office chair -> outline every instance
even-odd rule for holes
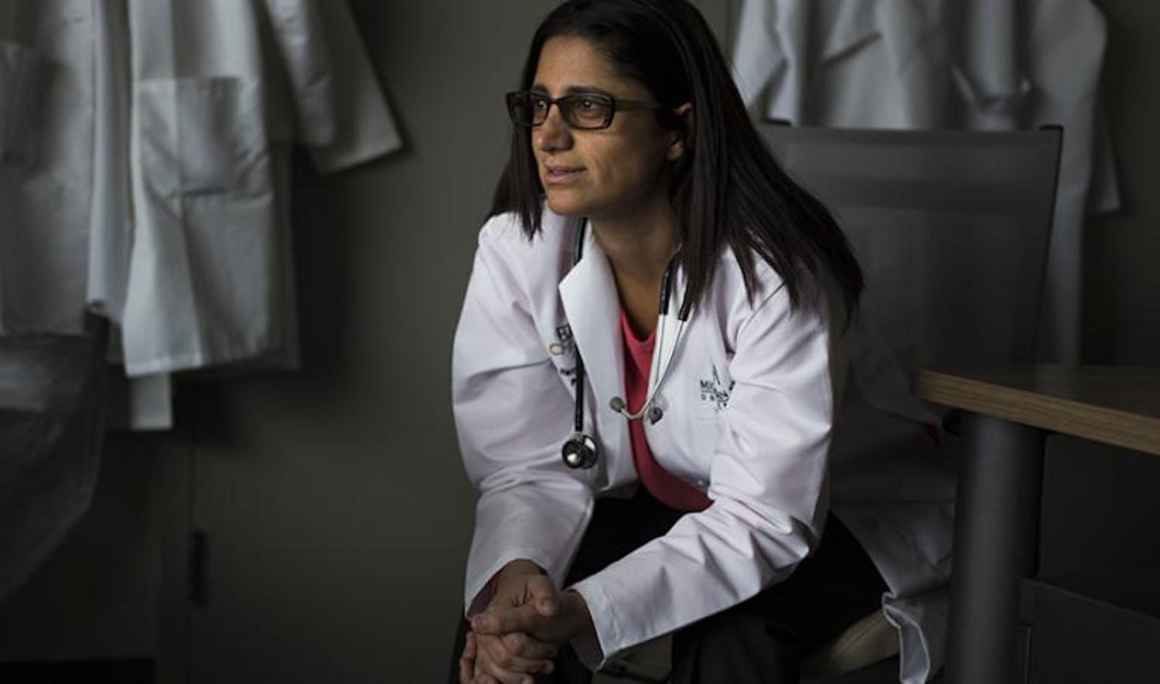
[[[1055,199],[1062,134],[1060,127],[1018,132],[868,130],[799,128],[769,123],[759,129],[785,172],[827,204],[844,230],[863,269],[866,283],[859,313],[912,383],[922,367],[962,367],[1004,365],[1034,361],[1047,253]],[[878,610],[806,660],[805,671],[820,679],[837,677],[860,669],[897,652],[897,633]],[[930,497],[953,500],[953,478],[940,478],[935,471],[947,466],[929,458],[932,488],[951,483]],[[944,416],[944,424],[953,424],[954,415]],[[875,443],[858,447],[873,452]],[[842,494],[835,486],[835,506]]]
[[[867,279],[860,312],[911,382],[921,367],[961,367],[999,365],[1033,361],[1056,185],[1062,131],[1057,127],[1021,132],[863,130],[796,127],[769,122],[758,129],[786,173],[827,205],[847,235]],[[885,663],[898,653],[899,634],[877,610],[804,659],[803,682],[867,682],[890,671],[897,680],[897,660]],[[668,646],[663,639],[617,657],[601,681],[666,681]],[[953,500],[953,475],[945,472],[948,462],[931,459],[928,500]],[[882,442],[858,445],[863,452],[897,447],[883,438]],[[835,505],[843,492],[834,487]]]
[[[766,124],[760,130],[783,169],[830,207],[850,240],[865,273],[867,285],[861,306],[907,371],[926,366],[990,365],[1033,360],[1057,175],[1062,129],[1055,127],[1019,132],[866,130],[803,128]]]
[[[86,318],[86,333],[74,335],[37,334],[0,336],[0,521],[0,600],[21,585],[57,547],[73,524],[88,510],[94,491],[104,436],[105,392],[107,368],[108,321],[91,315]]]

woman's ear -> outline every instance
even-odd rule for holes
[[[687,142],[691,137],[693,121],[692,103],[685,103],[672,111],[676,118],[681,122],[681,126],[672,132],[666,158],[670,161],[676,161],[685,154]]]

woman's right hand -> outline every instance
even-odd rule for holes
[[[523,634],[509,634],[502,637],[472,634],[473,642],[471,649],[475,658],[473,678],[464,679],[465,670],[461,665],[461,684],[533,684],[535,674],[550,674],[554,669],[553,657],[556,651],[550,645],[541,643]],[[470,654],[465,650],[464,661]]]
[[[534,675],[553,672],[557,647],[522,633],[498,635],[483,635],[471,633],[461,662],[460,673],[461,684],[532,684]],[[494,593],[488,607],[498,606],[509,607],[520,606],[530,602],[539,610],[541,606],[555,606],[558,600],[556,588],[539,567],[530,561],[520,559],[508,563],[496,576]],[[474,667],[465,667],[465,661],[474,660]]]

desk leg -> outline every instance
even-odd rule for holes
[[[1041,430],[990,417],[968,414],[963,424],[964,450],[956,496],[956,519],[948,642],[947,681],[953,684],[996,684],[1020,682],[1022,677],[1015,672],[1020,578],[1032,576],[1036,571],[1045,432]]]

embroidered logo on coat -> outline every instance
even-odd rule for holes
[[[728,388],[725,387],[720,378],[717,368],[713,364],[712,371],[712,379],[700,379],[700,397],[702,402],[711,402],[715,411],[719,412],[727,406],[735,381],[730,381]]]
[[[552,343],[548,347],[549,353],[555,356],[560,356],[571,351],[575,345],[572,330],[569,324],[564,324],[555,328],[557,341]],[[574,366],[570,368],[560,368],[561,375],[568,379],[571,385],[575,387],[576,379],[576,368]]]

